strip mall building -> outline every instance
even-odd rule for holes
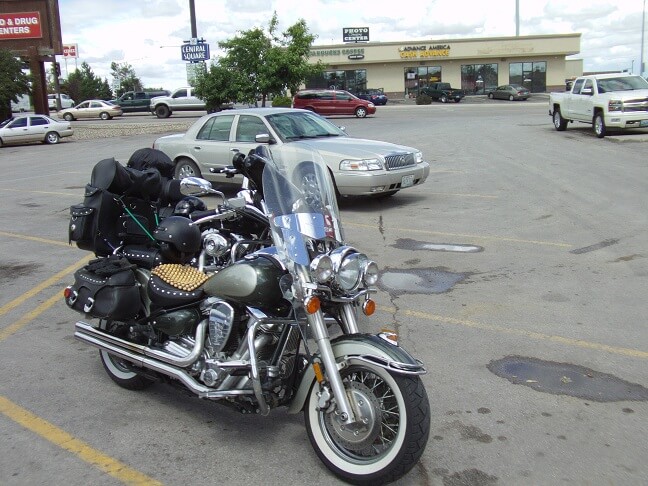
[[[306,87],[317,88],[345,89],[355,93],[365,89],[381,89],[392,98],[415,97],[420,89],[433,82],[443,81],[466,90],[467,94],[484,94],[502,84],[517,84],[525,86],[533,92],[564,90],[566,80],[582,73],[582,60],[567,60],[566,56],[579,54],[581,33],[571,34],[396,42],[378,42],[350,43],[316,46],[312,47],[310,59],[312,63],[320,61],[326,66],[324,76],[309,80]]]

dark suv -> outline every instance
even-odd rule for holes
[[[376,106],[381,105],[386,105],[388,101],[388,97],[384,93],[382,90],[376,89],[366,89],[368,90],[361,91],[357,93],[358,97],[365,100],[370,101]]]
[[[359,118],[363,118],[376,112],[376,108],[374,104],[368,101],[361,99],[346,91],[338,90],[318,90],[312,89],[297,92],[293,99],[293,108],[299,108],[306,109],[322,115],[354,115]]]

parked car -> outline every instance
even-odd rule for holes
[[[434,82],[427,86],[428,87],[421,88],[419,94],[429,96],[433,100],[437,100],[443,103],[446,103],[452,100],[458,104],[465,96],[465,90],[451,87],[451,84],[446,82]]]
[[[44,115],[23,115],[6,120],[0,124],[0,146],[12,144],[20,144],[30,142],[39,142],[51,144],[55,144],[59,142],[60,138],[72,136],[73,132],[72,128],[69,122],[58,121]]]
[[[522,86],[514,84],[505,85],[499,86],[494,90],[488,93],[488,97],[491,99],[503,99],[511,101],[518,100],[527,100],[530,95],[530,91]]]
[[[354,115],[359,118],[363,118],[376,112],[376,107],[372,102],[358,98],[347,91],[337,90],[323,90],[311,89],[297,92],[293,99],[293,108],[307,109],[321,115]]]
[[[115,104],[120,106],[123,112],[150,112],[150,100],[155,97],[164,96],[169,96],[170,92],[165,90],[158,90],[156,91],[128,91],[124,93],[118,98],[111,101]]]
[[[73,107],[75,104],[74,100],[70,98],[67,94],[61,93],[60,96],[61,108],[64,109]],[[56,100],[57,96],[56,94],[48,94],[48,104],[49,110],[53,111],[57,111],[57,104]]]
[[[384,93],[382,90],[374,89],[366,89],[368,90],[358,92],[357,96],[361,99],[363,99],[371,102],[375,105],[386,105],[388,101],[388,97]]]
[[[58,114],[59,117],[69,121],[84,118],[99,118],[103,120],[109,120],[116,116],[121,116],[123,113],[122,108],[109,101],[99,100],[87,100],[72,108],[61,110]]]
[[[154,142],[153,147],[167,154],[175,164],[175,177],[179,179],[191,176],[202,177],[212,181],[230,181],[219,174],[210,173],[210,169],[216,169],[231,165],[233,150],[245,153],[261,144],[267,144],[271,152],[281,151],[283,146],[295,144],[307,144],[320,152],[327,164],[333,177],[338,193],[343,196],[391,196],[400,190],[421,184],[426,180],[430,170],[429,164],[423,160],[423,154],[415,148],[379,141],[351,138],[341,129],[326,119],[307,110],[286,108],[251,108],[225,111],[204,116],[194,123],[186,133],[163,136]]]

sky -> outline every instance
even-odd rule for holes
[[[281,31],[303,18],[316,38],[314,45],[342,43],[342,27],[369,27],[371,42],[438,40],[516,36],[515,0],[419,0],[403,4],[393,0],[194,0],[197,23],[197,34],[209,44],[212,58],[219,56],[218,42],[233,38],[237,33],[257,27],[266,29],[272,16],[276,11]],[[86,61],[95,74],[111,83],[110,62],[129,63],[145,87],[171,90],[186,85],[186,62],[181,60],[180,45],[191,37],[189,0],[59,0],[63,44],[78,44],[79,59],[60,59],[64,76]],[[519,35],[581,33],[581,54],[570,57],[583,59],[585,71],[629,70],[639,75],[642,35],[642,21],[646,0],[519,0]],[[648,48],[644,47],[644,60],[648,55]]]

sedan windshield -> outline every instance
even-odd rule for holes
[[[279,136],[286,142],[305,139],[325,137],[331,137],[346,136],[345,132],[325,119],[315,114],[306,112],[279,113],[266,116],[268,122]]]

